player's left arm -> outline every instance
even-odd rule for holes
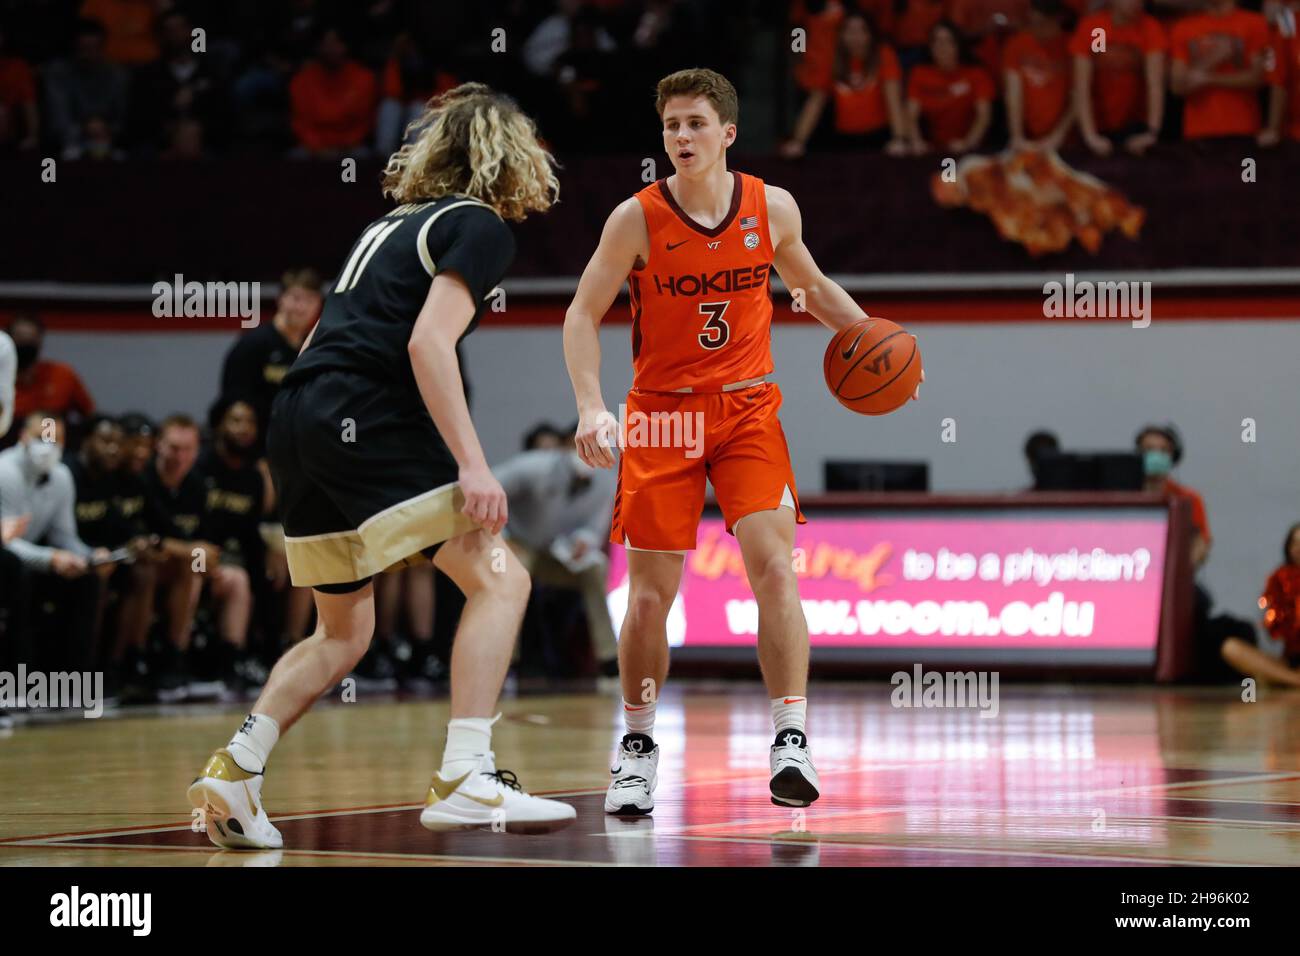
[[[792,296],[821,323],[835,333],[867,317],[866,313],[846,291],[821,271],[803,241],[801,215],[796,202],[788,190],[765,184],[770,239],[774,250],[773,265]]]
[[[769,230],[774,252],[773,266],[796,302],[796,308],[803,308],[833,331],[838,331],[868,316],[844,289],[822,273],[803,241],[800,211],[792,195],[784,189],[766,184]]]

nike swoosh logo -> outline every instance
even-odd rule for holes
[[[847,360],[852,356],[856,349],[860,340],[863,336],[872,326],[868,325],[861,330],[848,348],[842,351],[842,357]]]
[[[452,781],[445,781],[435,774],[431,785],[431,799],[425,802],[427,806],[434,802],[448,799],[465,780],[471,774],[467,773]]]
[[[788,698],[784,699],[784,704],[789,704],[802,701],[805,699],[803,698]]]
[[[666,243],[666,247],[669,252],[680,246],[690,241],[689,239],[687,240],[683,240],[676,243]]]
[[[445,781],[435,774],[431,786],[432,791],[426,802],[426,806],[431,806],[434,802],[447,800],[470,775],[471,771],[452,781]],[[462,796],[476,803],[491,808],[500,807],[504,802],[504,796],[499,794],[491,799],[480,798],[467,793]]]

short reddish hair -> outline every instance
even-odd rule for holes
[[[737,122],[739,109],[737,92],[729,80],[715,71],[704,68],[692,68],[673,73],[660,80],[657,86],[656,108],[661,120],[668,100],[676,96],[705,97],[715,109],[723,125]]]

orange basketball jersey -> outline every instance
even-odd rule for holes
[[[711,230],[695,222],[679,206],[662,179],[635,194],[645,215],[649,236],[649,261],[629,274],[634,375],[633,388],[654,391],[720,391],[724,385],[772,373],[771,324],[773,311],[769,283],[773,258],[763,180],[733,171],[732,203],[724,220]]]

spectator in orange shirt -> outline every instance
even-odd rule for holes
[[[1032,0],[1027,29],[1014,35],[1006,44],[1003,56],[1003,76],[1010,144],[1013,149],[1032,147],[1058,151],[1075,123],[1075,112],[1071,97],[1071,59],[1067,48],[1068,41],[1061,24],[1067,12],[1059,0]]]
[[[376,152],[382,156],[390,155],[405,141],[403,131],[422,114],[428,99],[457,86],[457,78],[444,70],[438,69],[428,47],[415,33],[401,33],[394,39],[391,53],[382,73],[382,99],[379,105],[376,124]]]
[[[1257,139],[1261,146],[1274,146],[1283,138],[1300,141],[1300,0],[1291,0],[1287,3],[1269,0],[1264,8],[1271,27],[1271,62],[1267,71],[1269,86],[1269,112],[1266,124]]]
[[[810,94],[825,90],[832,81],[837,38],[844,13],[843,5],[837,0],[796,0],[791,9],[791,23],[805,31],[804,52],[795,55],[794,78],[800,88]]]
[[[86,0],[79,13],[82,17],[100,22],[106,30],[105,55],[109,61],[127,66],[136,66],[151,62],[158,58],[159,51],[155,29],[155,17],[161,5],[157,0]]]
[[[1193,567],[1199,568],[1207,558],[1212,540],[1202,496],[1192,489],[1176,482],[1168,476],[1173,468],[1182,460],[1183,446],[1177,430],[1172,424],[1159,425],[1148,424],[1137,435],[1134,442],[1142,456],[1145,477],[1144,490],[1162,493],[1167,496],[1185,498],[1190,502],[1195,533],[1191,550]]]
[[[338,30],[331,28],[324,30],[319,43],[317,58],[302,67],[290,82],[291,125],[299,144],[299,152],[311,155],[334,156],[346,151],[356,154],[362,153],[373,125],[376,102],[376,81],[372,72],[349,57],[348,47]]]
[[[991,106],[995,91],[993,81],[982,68],[970,64],[960,33],[950,21],[942,20],[931,30],[930,45],[931,62],[918,65],[912,69],[907,85],[907,115],[912,152],[921,154],[933,147],[942,151],[964,153],[978,146],[986,134],[991,118]]]
[[[873,32],[882,42],[893,46],[893,40],[897,19],[901,11],[902,5],[898,0],[857,0],[854,4],[858,11],[868,16],[871,23],[877,28]]]
[[[1163,122],[1166,36],[1158,21],[1142,11],[1142,0],[1111,0],[1110,9],[1082,18],[1068,45],[1074,60],[1073,98],[1080,131],[1087,147],[1098,156],[1110,155],[1117,141],[1129,152],[1139,156],[1156,142]]]
[[[38,142],[39,124],[35,85],[31,68],[23,58],[6,55],[6,36],[0,23],[0,147],[15,146],[20,149],[34,149]]]
[[[1300,688],[1300,524],[1294,524],[1287,532],[1283,546],[1283,562],[1269,577],[1259,601],[1265,628],[1275,640],[1282,642],[1283,661],[1278,660],[1255,645],[1231,636],[1223,643],[1222,656],[1241,674],[1282,686]]]
[[[995,76],[1000,73],[1005,43],[1009,37],[1027,25],[1030,0],[951,0],[951,18],[972,46],[976,60]]]
[[[47,411],[61,418],[76,417],[84,419],[95,411],[94,402],[75,370],[63,363],[39,359],[45,333],[43,323],[34,316],[18,316],[9,324],[8,332],[15,346],[18,370],[15,384],[14,417],[6,445],[16,441],[24,420],[36,410]]]
[[[1264,624],[1272,637],[1284,643],[1285,652],[1293,667],[1300,668],[1300,524],[1295,524],[1288,530],[1284,543],[1282,564],[1270,574],[1259,605],[1264,612]]]
[[[1285,138],[1300,139],[1300,102],[1296,98],[1300,91],[1300,39],[1296,15],[1300,10],[1300,0],[1291,0],[1290,5],[1280,0],[1264,0],[1264,19],[1269,22],[1269,46],[1271,53],[1265,65],[1265,76],[1269,84],[1269,113],[1255,141],[1262,146],[1275,146]]]
[[[1255,136],[1262,130],[1258,91],[1264,85],[1266,65],[1271,53],[1267,21],[1260,14],[1238,9],[1233,0],[1212,0],[1207,12],[1190,15],[1174,24],[1171,34],[1171,91],[1185,98],[1183,117],[1183,136],[1187,139],[1227,136]]]
[[[891,155],[902,155],[908,150],[901,100],[901,73],[897,57],[889,46],[882,43],[873,22],[867,15],[857,12],[848,14],[842,23],[832,80],[826,89],[813,91],[805,102],[796,123],[792,138],[782,145],[780,153],[790,159],[802,155],[828,104],[832,104],[834,128],[838,146],[883,148]]]
[[[931,35],[936,25],[945,17],[950,0],[902,0],[901,8],[893,28],[892,37],[904,67],[908,68],[926,59]]]

